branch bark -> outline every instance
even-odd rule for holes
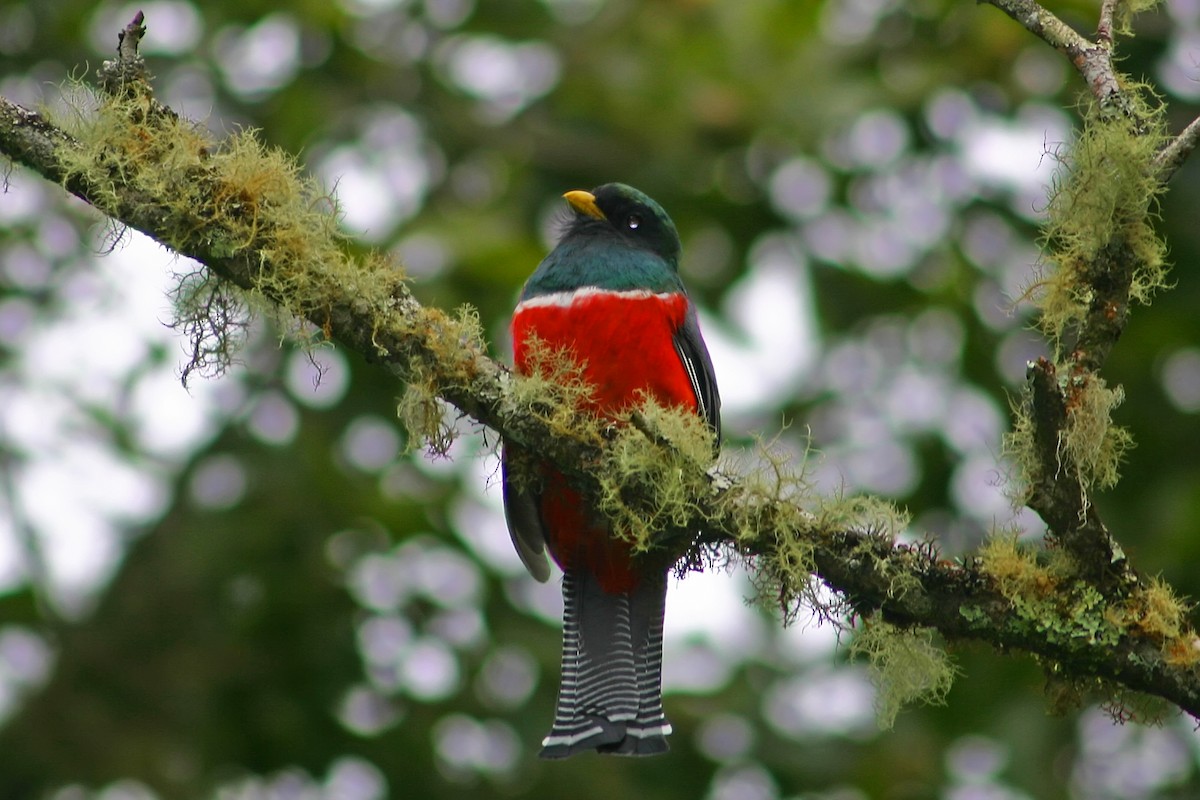
[[[1097,43],[1092,43],[1035,0],[984,0],[1004,12],[1028,30],[1064,55],[1080,74],[1095,99],[1106,109],[1119,109],[1122,113],[1128,111],[1112,62],[1112,3],[1106,3],[1107,15],[1107,27],[1102,16]]]
[[[876,529],[868,516],[857,523],[811,511],[816,500],[764,493],[759,482],[695,461],[683,461],[679,469],[691,483],[708,487],[693,499],[691,528],[703,529],[702,546],[723,548],[745,558],[779,590],[785,607],[811,596],[810,572],[838,593],[853,614],[877,615],[899,626],[933,628],[949,641],[977,641],[1034,655],[1052,672],[1080,685],[1099,680],[1161,697],[1200,717],[1200,686],[1194,634],[1185,628],[1172,634],[1117,622],[1147,600],[1146,588],[1130,570],[1117,592],[1076,576],[1058,577],[1031,555],[1001,561],[986,554],[958,563],[942,560],[932,546],[895,544],[890,531]],[[320,263],[285,263],[267,222],[254,226],[254,235],[231,252],[223,220],[183,210],[169,198],[130,183],[122,170],[83,174],[63,166],[85,146],[44,117],[0,98],[0,153],[62,186],[112,219],[140,231],[207,266],[220,279],[294,309],[285,286],[301,278],[320,287],[319,301],[303,305],[310,322],[402,379],[428,381],[444,401],[504,437],[549,460],[593,496],[600,492],[607,442],[553,423],[572,413],[548,397],[532,405],[512,401],[518,379],[444,313],[418,304],[401,280],[389,283],[383,297],[366,303],[358,287],[331,278]],[[230,177],[213,173],[218,168],[202,157],[188,174],[199,191],[211,193],[212,208],[228,204]],[[244,186],[235,194],[238,213],[275,203],[267,186],[260,197]],[[147,113],[143,102],[136,125],[153,136],[167,114]],[[1067,515],[1079,512],[1080,494],[1052,498],[1050,506]],[[650,513],[655,501],[645,490],[630,486],[630,502]],[[152,100],[147,82],[125,76],[120,86]],[[671,447],[649,430],[644,447],[665,451]],[[1030,581],[1053,591],[1039,595],[1021,588]],[[1082,512],[1086,524],[1103,527],[1093,512]],[[1028,10],[1029,2],[995,3]],[[1040,17],[1043,29],[1054,21]]]
[[[1200,117],[1190,123],[1187,127],[1160,152],[1157,159],[1158,177],[1161,182],[1166,183],[1183,164],[1200,143]]]

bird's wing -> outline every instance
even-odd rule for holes
[[[697,410],[706,420],[713,431],[719,448],[720,432],[720,402],[713,365],[706,346],[700,333],[695,306],[689,302],[688,309],[683,323],[674,334],[674,346],[686,371],[697,401]]]
[[[539,582],[547,582],[551,571],[545,551],[546,539],[545,529],[540,515],[538,499],[535,494],[518,486],[519,481],[510,476],[507,448],[501,452],[502,490],[506,521],[513,544],[521,560],[531,575]]]

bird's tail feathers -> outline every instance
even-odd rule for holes
[[[661,690],[662,636],[665,605],[666,574],[648,576],[629,593],[605,594],[595,577],[583,569],[567,569],[563,581],[564,615],[562,676],[555,720],[550,734],[544,739],[541,758],[562,758],[587,750],[623,755],[650,755],[668,750],[665,736],[672,731],[663,711]]]

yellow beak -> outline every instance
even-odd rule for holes
[[[563,196],[571,207],[577,211],[597,219],[602,220],[606,218],[603,212],[596,205],[595,197],[591,192],[580,190],[573,190],[565,193]]]

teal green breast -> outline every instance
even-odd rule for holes
[[[527,282],[521,296],[522,300],[538,295],[571,290],[587,286],[616,291],[625,291],[642,289],[654,292],[683,292],[683,286],[677,271],[658,255],[643,249],[616,246],[604,237],[568,237],[563,240],[541,263]]]

